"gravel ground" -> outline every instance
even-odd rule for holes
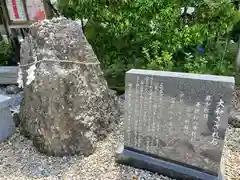
[[[225,145],[223,155],[224,162],[225,168],[225,174],[226,180],[240,180],[240,128],[235,128],[229,127],[227,131],[225,142]]]
[[[111,180],[171,180],[170,178],[154,174],[141,170],[135,169],[131,167],[122,166],[115,163],[114,156],[116,148],[123,139],[123,135],[122,131],[123,127],[121,123],[114,132],[109,135],[105,140],[99,143],[96,152],[92,155],[85,158],[78,156],[58,158],[60,157],[48,157],[37,152],[33,146],[31,141],[20,135],[18,129],[12,137],[0,145],[0,180],[31,180],[33,179],[50,180]],[[227,177],[226,180],[236,180],[240,179],[240,129],[229,127],[227,133],[224,157],[225,161],[225,169]]]
[[[145,171],[129,167],[116,164],[114,159],[115,151],[120,143],[123,141],[123,122],[121,122],[109,136],[103,141],[98,143],[98,147],[95,152],[95,153],[88,157],[72,156],[74,157],[48,157],[42,154],[38,153],[32,144],[32,142],[20,135],[18,128],[14,135],[0,145],[0,180],[32,180],[36,179],[43,180],[171,180],[171,178],[158,175]],[[240,128],[234,128],[229,125],[227,132],[223,158],[225,167],[226,180],[240,180]]]
[[[18,130],[16,132],[12,137],[0,145],[0,180],[26,180],[30,179],[53,180],[109,180],[131,180],[135,179],[148,180],[170,180],[170,178],[157,175],[147,172],[129,167],[119,165],[115,163],[114,156],[116,148],[123,139],[122,130],[122,122],[120,126],[103,141],[99,143],[96,152],[92,155],[85,158],[77,156],[60,158],[58,157],[48,157],[38,153],[33,146],[31,141],[21,136]]]

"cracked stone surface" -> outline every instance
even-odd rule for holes
[[[115,93],[109,89],[103,75],[99,62],[90,45],[83,34],[81,26],[77,22],[63,18],[55,18],[51,20],[46,20],[33,24],[30,28],[30,33],[22,44],[21,51],[21,66],[22,64],[24,91],[23,100],[20,107],[20,129],[23,134],[31,139],[39,151],[49,155],[60,156],[78,154],[88,155],[94,152],[95,148],[96,142],[105,138],[119,120],[119,109]],[[36,64],[36,70],[28,74],[29,63],[37,62],[41,62]],[[26,78],[33,78],[33,80],[28,86]]]

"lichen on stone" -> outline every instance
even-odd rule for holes
[[[22,42],[21,55],[22,83],[24,87],[24,97],[23,102],[20,108],[21,132],[27,134],[39,151],[52,155],[60,156],[64,155],[79,154],[89,155],[94,151],[97,141],[102,140],[111,131],[114,124],[118,123],[120,113],[115,94],[109,89],[105,80],[97,58],[82,32],[82,28],[79,23],[65,18],[61,17],[35,23],[30,28],[30,35]]]

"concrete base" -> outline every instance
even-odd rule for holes
[[[175,164],[176,163],[166,161],[159,158],[153,157],[142,153],[137,150],[135,150],[131,148],[125,147],[122,144],[117,151],[116,157],[116,161],[121,164],[132,166],[136,168],[147,170],[156,173],[180,180],[216,180],[219,178],[218,177],[205,172],[188,167],[184,166],[185,165]]]
[[[9,105],[10,97],[5,96],[1,95],[0,96],[0,143],[4,141],[7,138],[12,135],[15,130],[15,126],[12,115],[10,111]]]
[[[0,66],[0,84],[8,85],[9,84],[17,84],[18,72],[18,67],[16,66]]]

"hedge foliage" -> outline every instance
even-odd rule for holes
[[[224,75],[233,75],[236,73],[235,66],[235,60],[237,49],[237,44],[232,42],[230,34],[240,19],[238,9],[232,0],[58,0],[58,10],[65,16],[74,19],[88,19],[88,24],[84,27],[84,31],[89,41],[93,47],[101,63],[106,76],[110,85],[116,87],[123,87],[124,81],[124,75],[127,70],[131,68],[137,68],[161,70],[178,71]]]

